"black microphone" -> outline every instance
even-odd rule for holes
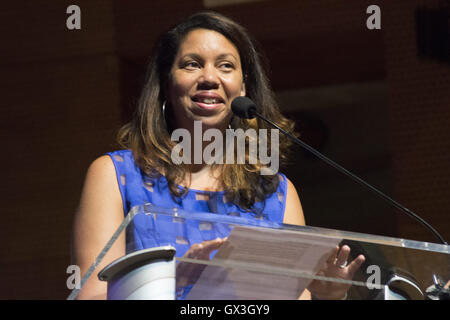
[[[319,152],[310,146],[283,129],[257,112],[257,107],[253,101],[247,97],[237,97],[232,102],[231,107],[232,111],[236,116],[247,119],[251,119],[257,117],[276,128],[291,139],[292,141],[301,146],[334,168],[370,190],[386,201],[402,211],[414,219],[418,221],[432,232],[440,241],[443,245],[448,245],[446,241],[443,238],[432,226],[419,216],[410,210],[403,206],[380,191],[357,176],[349,171],[323,155]]]
[[[231,106],[232,112],[236,115],[241,118],[250,119],[254,118],[257,112],[257,108],[254,102],[250,99],[249,98],[240,96],[236,98],[232,101]]]

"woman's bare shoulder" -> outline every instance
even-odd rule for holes
[[[287,187],[286,206],[285,211],[284,218],[283,222],[286,224],[305,225],[305,220],[303,211],[299,196],[296,189],[294,185],[290,180],[286,178],[287,180]]]
[[[103,155],[94,160],[90,165],[87,171],[80,203],[80,209],[97,209],[102,206],[106,208],[111,208],[112,205],[118,208],[122,209],[122,202],[114,165],[109,155]]]
[[[90,165],[88,169],[88,175],[95,175],[104,176],[104,175],[108,176],[115,175],[115,171],[113,162],[110,156],[108,155],[102,155],[94,160]]]

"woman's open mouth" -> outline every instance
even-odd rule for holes
[[[192,97],[192,101],[199,107],[205,109],[213,109],[219,107],[222,103],[223,105],[224,101],[219,95],[215,94],[211,94],[207,93],[209,94],[198,94]]]

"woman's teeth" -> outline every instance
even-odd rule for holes
[[[207,98],[205,99],[200,99],[200,102],[207,104],[214,104],[218,103],[218,100],[214,99],[211,99]]]

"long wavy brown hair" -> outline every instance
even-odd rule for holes
[[[132,150],[136,162],[144,173],[153,177],[163,173],[167,180],[171,194],[174,199],[182,197],[188,190],[190,183],[190,168],[184,164],[175,165],[171,159],[172,148],[177,144],[171,138],[171,132],[173,128],[168,127],[162,108],[163,103],[166,99],[164,89],[168,80],[171,68],[180,45],[185,36],[194,29],[206,29],[219,32],[235,45],[240,55],[246,91],[246,96],[253,100],[259,109],[259,113],[271,120],[287,131],[293,132],[293,123],[284,117],[280,112],[265,72],[267,65],[263,66],[264,57],[257,44],[248,33],[245,28],[223,15],[213,12],[200,12],[191,16],[162,36],[158,42],[148,68],[145,84],[132,120],[120,129],[118,136],[118,140],[121,146]],[[264,200],[277,189],[279,182],[277,174],[271,175],[260,175],[262,164],[246,164],[227,164],[215,165],[219,167],[221,188],[226,191],[227,200],[236,204],[245,210],[251,210],[255,202]],[[257,129],[270,129],[266,123],[258,119],[247,120],[233,117],[230,125],[232,129],[242,128],[244,131],[250,128]],[[283,135],[279,135],[279,145],[280,165],[284,162],[288,150],[289,142]],[[271,149],[269,135],[267,150]],[[246,150],[248,150],[248,141],[246,141]],[[179,187],[184,184],[184,188]]]

